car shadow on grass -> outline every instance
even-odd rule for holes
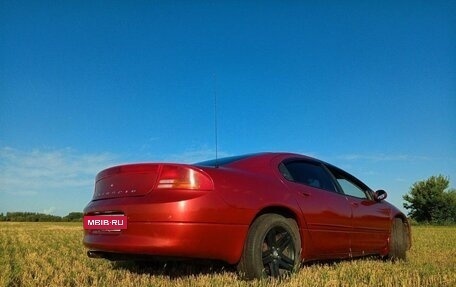
[[[305,262],[301,263],[301,268],[309,267],[314,266],[334,266],[345,262],[361,262],[369,260],[373,261],[384,262],[382,263],[391,262],[388,258],[377,255],[367,255],[365,256],[361,256],[350,258],[333,259],[315,260]]]
[[[140,261],[123,261],[113,262],[113,269],[123,270],[127,270],[130,272],[138,274],[146,274],[156,276],[165,276],[171,279],[199,275],[215,275],[225,273],[231,273],[236,274],[236,267],[219,261],[201,260],[190,260],[168,261],[152,261],[142,260]]]
[[[125,270],[139,275],[144,274],[155,276],[164,276],[170,279],[177,279],[185,277],[203,275],[208,275],[229,274],[237,276],[236,266],[219,261],[203,260],[137,260],[135,261],[131,260],[129,261],[120,261],[112,262],[113,269],[118,270]],[[367,260],[378,260],[381,262],[389,261],[379,256],[365,256],[356,258],[340,259],[316,260],[302,263],[300,268],[304,268],[314,266],[335,266],[344,262],[351,262]]]

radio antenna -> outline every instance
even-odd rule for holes
[[[218,122],[217,103],[217,80],[215,72],[214,75],[214,123],[215,143],[215,167],[218,167]]]

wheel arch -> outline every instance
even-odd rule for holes
[[[298,215],[291,209],[287,207],[283,206],[274,205],[272,206],[268,206],[263,208],[257,212],[255,216],[250,223],[250,225],[259,217],[262,215],[270,213],[273,214],[277,214],[282,216],[286,218],[289,218],[295,220],[300,230],[302,228],[302,224],[299,219]]]

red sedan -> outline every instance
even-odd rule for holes
[[[394,260],[406,258],[406,251],[411,247],[411,230],[405,215],[385,200],[386,192],[382,190],[374,191],[350,174],[328,163],[302,155],[287,153],[260,153],[226,158],[191,164],[147,163],[117,166],[102,171],[97,175],[93,198],[84,210],[85,232],[83,241],[90,257],[117,260],[144,258],[198,258],[222,260],[231,264],[237,264],[238,271],[245,278],[275,277],[296,271],[302,261],[346,258],[370,255],[377,255]]]

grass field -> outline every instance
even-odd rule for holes
[[[371,258],[347,261],[304,265],[296,275],[280,281],[263,280],[250,282],[239,280],[233,268],[217,263],[182,262],[169,264],[159,263],[144,266],[131,263],[112,263],[104,260],[87,258],[82,242],[82,230],[81,223],[8,223],[0,223],[0,286],[297,286],[456,286],[456,227],[439,227],[421,226],[413,228],[413,245],[406,262],[393,263]]]

